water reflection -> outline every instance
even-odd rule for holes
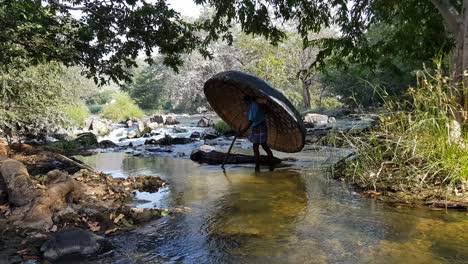
[[[163,208],[187,207],[191,209],[178,215],[161,219],[129,234],[121,234],[113,238],[118,247],[113,255],[104,257],[96,262],[138,263],[341,263],[466,263],[468,259],[467,236],[468,220],[464,213],[431,211],[426,208],[396,208],[361,197],[339,182],[329,180],[323,171],[317,170],[290,168],[254,174],[252,168],[230,167],[225,176],[219,166],[201,166],[188,160],[158,157],[150,158],[138,158],[119,153],[105,153],[83,159],[89,164],[120,177],[131,175],[159,175],[168,181],[169,185],[156,203],[149,203]],[[151,196],[144,196],[151,201]]]

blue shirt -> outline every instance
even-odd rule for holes
[[[262,123],[265,119],[265,115],[259,104],[255,102],[253,102],[250,104],[250,108],[248,114],[248,120],[252,122],[253,122],[252,127],[254,127]]]

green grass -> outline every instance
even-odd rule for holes
[[[390,185],[399,184],[422,187],[426,185],[455,185],[466,182],[468,178],[468,148],[463,146],[468,144],[466,130],[459,140],[454,140],[450,135],[456,113],[460,106],[455,95],[459,93],[458,87],[452,84],[451,80],[441,74],[441,70],[436,70],[433,74],[427,71],[420,73],[417,87],[408,89],[407,100],[397,100],[384,95],[388,115],[381,116],[379,125],[368,134],[361,136],[342,135],[341,141],[345,141],[357,150],[357,158],[347,163],[345,175],[361,185],[378,189]]]
[[[74,125],[77,125],[81,127],[84,125],[86,119],[90,114],[90,112],[84,103],[80,102],[81,103],[65,106],[65,107],[64,111],[67,117],[72,121]]]
[[[102,110],[101,116],[105,118],[110,119],[117,122],[119,121],[123,121],[130,118],[142,118],[144,115],[144,113],[138,106],[129,96],[128,94],[124,93],[119,93],[115,95],[115,102],[112,103],[105,106]]]
[[[232,128],[225,122],[221,120],[222,121],[218,121],[214,126],[214,129],[220,133],[220,134],[225,135],[223,134],[228,134],[233,132]]]

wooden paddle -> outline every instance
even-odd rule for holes
[[[237,138],[237,136],[234,136],[234,138],[228,150],[228,151],[225,156],[221,167],[224,171],[224,166],[230,153],[235,142]]]

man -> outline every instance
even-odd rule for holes
[[[250,127],[251,129],[248,138],[253,144],[254,153],[256,166],[255,167],[255,171],[260,171],[260,159],[259,146],[261,145],[268,155],[270,162],[270,170],[273,170],[274,167],[273,154],[271,150],[267,144],[267,127],[265,117],[265,110],[266,99],[262,98],[254,98],[248,95],[247,94],[244,98],[245,103],[249,106],[248,118],[249,122],[247,126],[243,129],[241,129],[240,134],[244,134]]]

